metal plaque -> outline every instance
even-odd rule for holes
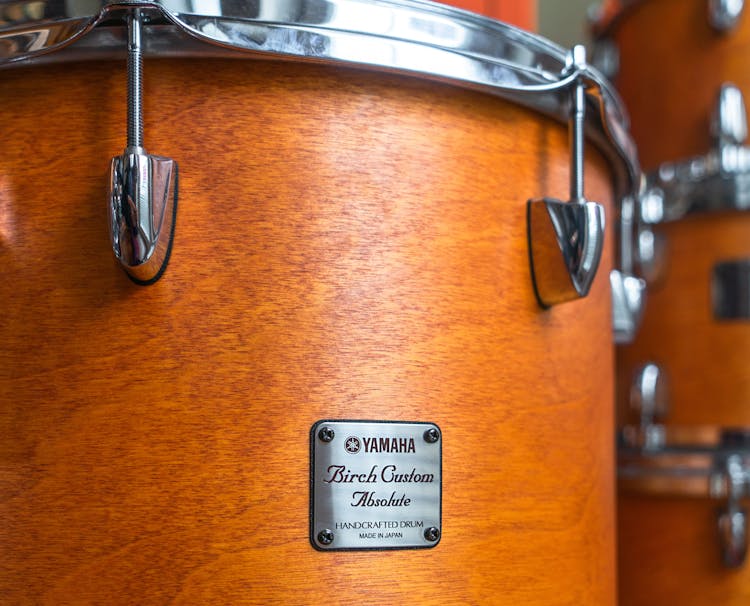
[[[313,425],[311,432],[311,515],[310,540],[318,550],[425,548],[434,547],[439,542],[441,534],[441,466],[442,434],[436,424],[372,421],[319,421]]]

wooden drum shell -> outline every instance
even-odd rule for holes
[[[678,222],[657,227],[667,242],[664,276],[650,287],[643,325],[633,345],[619,349],[618,365],[620,369],[620,401],[626,401],[631,375],[641,363],[651,360],[660,364],[670,378],[670,411],[664,423],[678,425],[750,425],[750,369],[745,362],[750,346],[750,322],[714,320],[711,299],[712,268],[718,262],[750,257],[750,214],[742,212],[699,214]],[[620,53],[620,70],[615,81],[631,116],[631,127],[645,171],[655,170],[659,164],[705,154],[711,147],[710,120],[720,86],[725,82],[732,82],[750,98],[750,74],[744,65],[750,46],[750,20],[745,13],[734,31],[721,35],[709,26],[707,4],[704,0],[652,0],[636,4],[619,19],[613,35]]]
[[[619,603],[625,606],[650,606],[664,600],[673,600],[675,604],[691,606],[719,605],[724,606],[744,606],[750,599],[750,585],[747,567],[736,570],[725,568],[722,564],[716,519],[719,513],[719,503],[710,499],[679,496],[645,497],[635,494],[626,494],[618,498],[618,513]]]
[[[0,520],[0,601],[11,603],[228,603],[613,604],[615,591],[612,414],[613,361],[608,273],[612,266],[612,221],[598,277],[588,298],[543,311],[534,300],[527,249],[526,200],[543,195],[566,197],[569,159],[566,127],[497,98],[415,78],[288,62],[164,59],[145,62],[145,144],[150,153],[169,155],[180,163],[180,199],[172,258],[163,279],[148,288],[132,284],[113,260],[107,234],[106,183],[107,162],[124,147],[126,91],[123,64],[89,63],[10,70],[3,75],[4,150],[0,158],[0,258],[3,266],[0,365]],[[309,430],[321,418],[435,421],[443,431],[442,540],[433,550],[318,553],[309,542]],[[588,150],[586,193],[613,213],[610,174],[595,150]]]
[[[649,360],[658,363],[668,376],[670,401],[667,416],[659,421],[673,429],[724,428],[750,427],[750,367],[747,362],[750,345],[750,322],[714,319],[711,286],[713,267],[720,262],[750,258],[750,214],[732,211],[691,215],[683,220],[655,227],[666,241],[665,272],[657,282],[650,285],[643,323],[633,344],[618,349],[618,425],[638,422],[628,407],[629,391],[635,370]],[[661,164],[707,153],[712,146],[710,123],[720,86],[727,81],[736,85],[747,99],[750,94],[750,73],[747,68],[750,39],[750,17],[746,8],[735,29],[723,34],[713,30],[708,21],[708,3],[704,0],[650,0],[632,3],[613,23],[612,38],[619,52],[619,72],[615,81],[631,116],[631,128],[645,171],[653,171]],[[730,571],[722,566],[716,517],[721,502],[704,497],[650,496],[631,491],[618,499],[618,579],[620,603],[625,606],[677,603],[688,606],[746,604],[750,595],[750,566]]]

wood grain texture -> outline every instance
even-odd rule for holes
[[[750,427],[750,367],[747,362],[750,351],[750,322],[714,320],[712,311],[711,278],[715,263],[750,257],[750,217],[745,213],[712,213],[693,217],[658,228],[667,241],[665,276],[649,289],[643,325],[633,345],[618,349],[619,423],[635,421],[627,409],[628,390],[635,368],[647,361],[655,361],[666,371],[670,384],[670,410],[664,421],[667,425],[693,428],[699,426]],[[631,115],[633,133],[645,169],[654,169],[661,163],[706,153],[711,145],[710,118],[721,83],[734,82],[747,98],[750,93],[750,72],[747,68],[750,49],[750,19],[744,14],[735,30],[723,36],[711,30],[705,0],[654,0],[641,2],[622,15],[615,31],[622,66],[616,82]],[[746,604],[750,595],[750,568],[729,572],[720,567],[714,503],[706,499],[652,498],[630,494],[619,499],[619,593],[622,606],[673,603],[689,606]]]
[[[0,155],[0,302],[0,435],[0,603],[212,604],[610,604],[614,603],[613,368],[608,273],[612,263],[612,233],[589,298],[544,312],[537,306],[530,281],[526,235],[526,199],[546,195],[565,197],[569,173],[566,128],[497,98],[409,78],[281,62],[160,60],[145,63],[145,141],[148,150],[180,161],[180,202],[172,260],[163,278],[151,287],[137,287],[116,266],[109,247],[105,201],[107,162],[125,146],[124,66],[99,63],[13,70],[3,75],[4,154]],[[443,429],[443,537],[436,549],[369,553],[319,553],[309,544],[309,429],[321,417],[433,421]],[[612,209],[608,171],[593,152],[587,158],[587,194]]]

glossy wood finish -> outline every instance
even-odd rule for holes
[[[645,361],[656,361],[666,370],[670,381],[671,406],[665,423],[674,426],[750,427],[750,321],[714,321],[711,303],[711,277],[715,263],[750,257],[750,214],[729,212],[696,216],[658,228],[667,241],[666,274],[649,289],[644,323],[634,344],[618,351],[619,422],[634,421],[627,408],[627,394],[634,370]],[[645,170],[652,170],[663,162],[705,153],[712,144],[709,132],[710,118],[719,88],[724,81],[734,82],[750,99],[750,17],[746,10],[735,31],[722,36],[709,27],[706,0],[648,0],[630,8],[617,23],[614,38],[620,50],[620,72],[616,82],[631,115],[633,132]],[[669,603],[691,606],[747,604],[750,588],[750,567],[730,572],[721,569],[714,509],[718,504],[707,500],[661,499],[628,494],[619,501],[619,594],[623,606]]]
[[[614,600],[613,374],[608,273],[612,263],[612,233],[589,298],[543,312],[534,299],[529,272],[525,218],[527,197],[567,195],[568,155],[566,128],[494,97],[410,78],[283,62],[162,60],[146,62],[146,147],[179,160],[181,196],[172,261],[161,281],[151,287],[134,286],[114,262],[107,237],[106,174],[110,157],[122,152],[125,130],[124,66],[99,63],[12,70],[3,74],[4,153],[0,155],[0,326],[4,342],[0,354],[0,603],[215,604],[612,604]],[[318,553],[309,544],[309,429],[321,417],[433,421],[443,428],[443,537],[435,549],[360,553]],[[612,210],[608,170],[593,151],[587,159],[587,194]]]

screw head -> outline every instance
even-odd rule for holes
[[[335,433],[333,429],[329,427],[323,427],[319,430],[318,435],[319,439],[323,442],[329,443],[334,439]]]
[[[436,542],[440,537],[440,530],[436,527],[428,527],[424,532],[424,536],[427,541],[432,542]]]
[[[433,427],[425,431],[423,435],[425,441],[429,443],[433,443],[437,442],[440,437],[440,433],[437,429]]]
[[[334,533],[329,529],[324,529],[318,533],[317,538],[318,542],[322,545],[329,545],[333,543],[334,537]]]

